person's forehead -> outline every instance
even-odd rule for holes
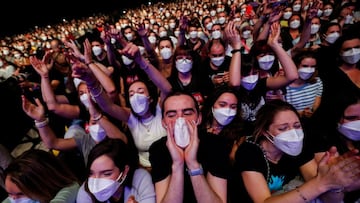
[[[164,104],[164,109],[165,111],[174,110],[179,110],[192,108],[195,109],[195,104],[193,99],[188,95],[175,95],[177,96],[172,96],[167,99]]]

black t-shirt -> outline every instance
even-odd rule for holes
[[[204,105],[205,98],[210,94],[211,90],[209,87],[209,81],[205,79],[207,78],[201,76],[198,74],[193,73],[192,76],[190,83],[184,86],[177,76],[173,75],[167,78],[172,87],[172,90],[175,91],[185,92],[193,95],[194,97],[197,101],[200,107]]]
[[[201,69],[205,71],[202,72],[202,74],[205,74],[209,81],[209,82],[207,83],[212,84],[213,88],[217,87],[218,85],[213,84],[212,79],[214,77],[222,77],[224,72],[228,72],[229,70],[231,59],[231,57],[229,56],[225,56],[224,62],[219,66],[217,70],[212,69],[210,65],[211,61],[212,60],[208,57],[202,62]],[[220,85],[227,85],[227,83],[224,83]]]
[[[232,178],[229,179],[229,184],[228,188],[231,202],[253,202],[248,194],[242,179],[241,174],[244,171],[254,171],[259,172],[263,175],[267,182],[269,188],[272,193],[283,189],[283,186],[300,174],[299,168],[303,165],[310,161],[313,157],[312,153],[303,152],[298,156],[294,157],[284,154],[277,164],[265,160],[264,154],[261,148],[257,144],[245,142],[241,144],[236,152],[234,165],[232,173]],[[268,169],[267,163],[270,165]],[[269,169],[270,174],[267,173]]]
[[[213,175],[220,178],[228,179],[228,177],[230,170],[228,151],[226,149],[226,142],[224,137],[208,134],[205,132],[199,133],[200,142],[198,152],[198,160],[201,164],[203,168],[205,174],[209,172]],[[151,163],[152,167],[151,175],[154,183],[158,182],[164,179],[171,174],[171,170],[172,160],[170,154],[166,145],[167,137],[163,137],[156,141],[150,146],[149,151],[150,155],[149,159]],[[184,169],[184,197],[183,202],[190,203],[195,202],[193,203],[197,203],[190,178],[185,168]]]

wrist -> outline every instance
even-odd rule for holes
[[[34,120],[35,126],[38,128],[42,128],[48,125],[49,121],[50,120],[46,117],[44,118],[42,118],[38,120]]]
[[[95,63],[95,62],[96,61],[92,60],[84,63],[88,66]]]
[[[190,176],[194,176],[203,175],[204,173],[203,169],[200,163],[199,166],[200,167],[193,169],[186,168],[188,169],[186,169],[189,175]]]

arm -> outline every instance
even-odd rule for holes
[[[91,94],[94,98],[101,109],[113,117],[121,121],[126,122],[128,121],[130,114],[130,109],[123,107],[120,106],[112,102],[112,101],[109,97],[105,92],[100,84],[88,66],[82,62],[77,60],[78,59],[72,59],[76,62],[72,65],[72,76],[75,78],[79,78],[85,81]]]
[[[159,60],[158,56],[150,42],[148,38],[148,31],[142,23],[141,25],[137,26],[137,31],[139,35],[140,36],[143,43],[145,49],[148,55],[149,60],[155,64],[159,64]]]
[[[76,143],[74,138],[65,139],[61,138],[57,138],[55,134],[48,124],[48,120],[45,116],[45,111],[43,106],[38,98],[35,99],[36,105],[31,103],[31,102],[22,95],[22,107],[25,113],[33,119],[35,120],[35,123],[37,127],[41,138],[47,148],[60,150],[60,151],[73,149],[77,147]]]
[[[229,85],[231,86],[238,87],[240,86],[241,74],[241,51],[237,51],[233,53],[232,52],[232,56],[229,69]],[[233,50],[240,50],[241,48],[241,42],[240,35],[236,28],[236,26],[233,21],[230,21],[226,27],[225,30],[226,35],[229,39],[232,47],[233,47]]]
[[[180,29],[180,33],[178,37],[178,41],[177,46],[184,45],[186,41],[185,36],[185,32],[186,34],[188,20],[187,17],[183,16],[182,16],[180,20],[180,25],[179,23]]]
[[[54,112],[56,114],[61,116],[65,118],[71,119],[78,118],[79,114],[80,114],[80,110],[79,106],[61,103],[58,102],[57,98],[56,98],[51,85],[48,74],[49,74],[49,66],[45,62],[45,60],[40,60],[33,56],[30,57],[30,62],[33,67],[41,77],[41,90],[44,100],[46,103],[49,110]]]
[[[298,72],[296,67],[293,61],[283,48],[279,45],[278,40],[280,33],[280,27],[279,23],[273,23],[271,26],[271,33],[268,39],[268,43],[277,56],[282,66],[284,71],[284,75],[279,75],[275,77],[268,77],[267,80],[266,84],[269,89],[278,89],[287,85],[298,78]]]
[[[116,139],[120,139],[124,141],[126,143],[128,143],[128,140],[125,134],[115,125],[99,111],[96,105],[92,100],[91,97],[88,97],[89,101],[89,111],[91,118],[92,122],[96,122],[105,130],[106,134],[109,138]]]

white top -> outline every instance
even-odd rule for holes
[[[135,115],[131,113],[129,119],[127,123],[130,131],[133,137],[134,143],[138,150],[139,154],[139,160],[141,165],[145,167],[151,167],[149,159],[149,154],[148,150],[152,143],[157,140],[166,135],[166,129],[162,126],[162,122],[161,109],[158,103],[156,109],[156,115],[149,118],[145,120],[139,120]]]

